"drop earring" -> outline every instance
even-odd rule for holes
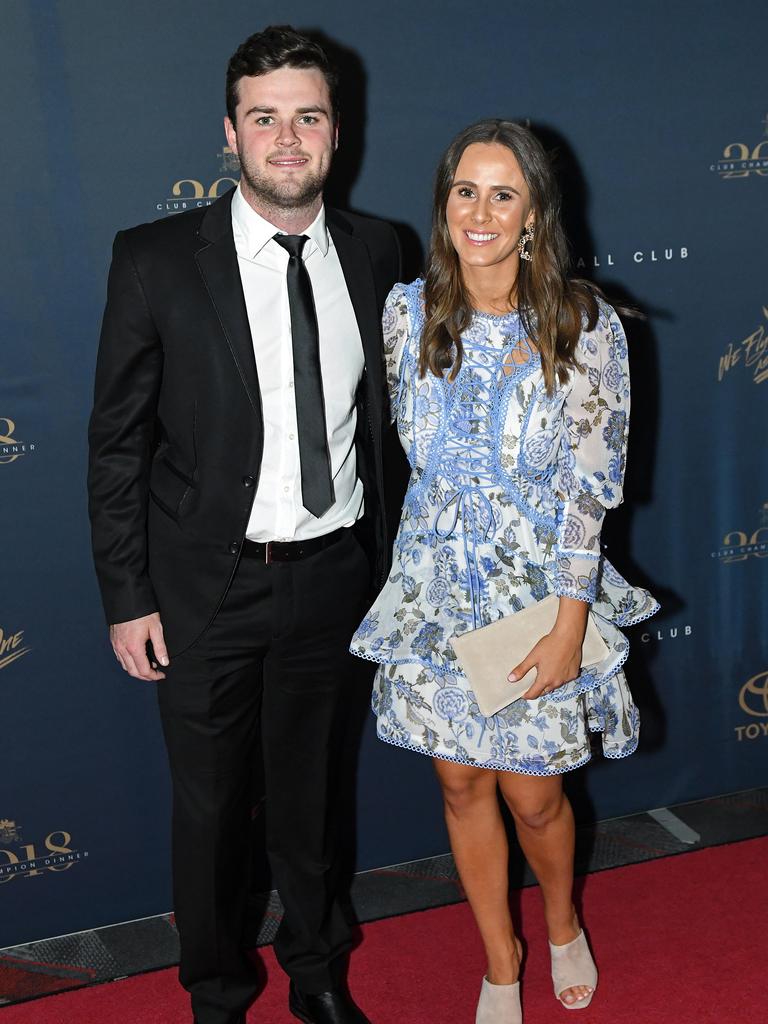
[[[518,241],[518,250],[520,258],[528,262],[532,261],[532,254],[526,250],[526,244],[532,244],[534,237],[534,230],[533,225],[528,225]]]

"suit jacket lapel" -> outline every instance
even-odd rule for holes
[[[360,332],[368,377],[369,395],[379,392],[383,385],[381,327],[372,266],[368,249],[364,242],[352,234],[348,222],[337,211],[328,209],[326,213],[326,221],[337,251]]]
[[[231,203],[234,188],[208,208],[200,226],[199,235],[203,245],[194,255],[207,290],[218,316],[224,334],[255,413],[261,418],[261,401],[252,339],[241,281],[231,223]]]
[[[194,255],[204,283],[218,316],[222,329],[255,413],[261,419],[261,402],[253,344],[241,282],[231,223],[232,189],[206,210],[199,231],[201,247]],[[349,222],[337,211],[328,208],[326,214],[327,224],[337,250],[360,333],[367,372],[369,398],[380,394],[383,386],[381,328],[373,270],[368,249],[364,242],[353,234]]]

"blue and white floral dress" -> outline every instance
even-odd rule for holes
[[[648,591],[630,586],[600,552],[600,532],[605,510],[620,504],[628,427],[629,387],[626,338],[614,309],[602,302],[595,330],[582,332],[576,356],[584,372],[573,371],[568,383],[547,396],[538,354],[528,342],[516,312],[499,317],[477,312],[463,337],[463,366],[454,381],[418,373],[419,340],[424,320],[422,280],[393,288],[384,310],[385,357],[392,410],[412,470],[394,548],[393,568],[381,593],[352,638],[352,653],[379,663],[372,698],[381,740],[451,761],[533,775],[553,775],[577,767],[590,759],[589,731],[601,731],[605,756],[616,758],[632,754],[638,743],[639,719],[622,671],[629,644],[618,627],[632,625],[653,614],[659,607]],[[483,717],[449,642],[451,637],[516,612],[551,593],[589,601],[610,653],[600,665],[538,700],[519,699],[492,717]]]

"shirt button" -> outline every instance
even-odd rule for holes
[[[295,439],[295,435],[296,434],[292,433],[288,435],[290,441],[296,440]]]
[[[253,487],[255,483],[255,479],[249,475],[245,475],[242,479],[242,485],[248,489]]]
[[[229,544],[228,550],[230,554],[235,555],[239,552],[240,544],[236,541],[234,541]]]
[[[288,386],[291,389],[293,389],[294,385],[294,381],[289,379]]]
[[[288,493],[290,489],[289,486],[285,486],[283,489],[285,493]]]

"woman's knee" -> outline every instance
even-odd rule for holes
[[[485,798],[495,798],[496,783],[494,773],[484,770],[451,765],[450,768],[442,767],[438,769],[438,775],[447,812],[457,816],[464,815]]]
[[[521,825],[528,829],[536,831],[544,829],[559,817],[562,812],[565,799],[561,787],[543,789],[539,792],[534,790],[523,793],[517,793],[503,792],[504,799],[517,825]]]

